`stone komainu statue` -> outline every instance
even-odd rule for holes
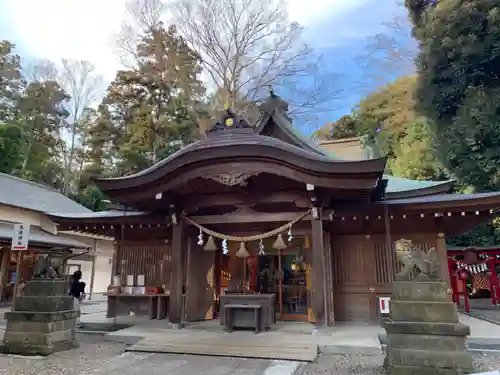
[[[62,278],[64,275],[63,271],[64,265],[64,258],[60,256],[54,255],[48,255],[47,257],[41,258],[35,263],[33,273],[33,279],[49,279]]]
[[[403,238],[395,242],[396,257],[399,264],[402,265],[402,270],[396,274],[396,279],[400,281],[424,280],[440,280],[440,264],[437,252],[435,248],[431,248],[427,253],[420,248],[413,245],[412,241]]]

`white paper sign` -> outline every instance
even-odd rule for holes
[[[14,228],[12,238],[11,250],[27,250],[28,246],[30,229],[30,224],[14,224]]]
[[[385,314],[389,314],[390,312],[390,297],[379,297],[379,305],[380,313]]]

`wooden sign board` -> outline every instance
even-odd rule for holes
[[[11,250],[27,250],[29,242],[30,225],[26,224],[18,223],[19,224],[14,224],[14,228],[12,238]]]

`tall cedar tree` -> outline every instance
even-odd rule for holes
[[[200,79],[201,69],[199,57],[189,48],[173,27],[165,28],[160,24],[148,30],[137,47],[137,67],[132,70],[119,71],[110,86],[99,110],[99,117],[89,131],[88,145],[93,159],[93,165],[86,167],[107,173],[124,175],[136,172],[154,164],[178,149],[179,145],[189,143],[198,136],[197,116],[205,89]],[[98,166],[97,157],[108,159]]]
[[[68,114],[64,107],[68,97],[62,88],[55,81],[33,82],[28,85],[16,103],[16,121],[21,124],[23,143],[22,156],[23,160],[19,173],[22,177],[61,188],[62,179],[61,168],[62,160],[60,159],[62,142],[61,131],[65,125],[65,120]]]

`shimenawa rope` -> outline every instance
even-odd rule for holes
[[[203,232],[208,235],[223,240],[237,242],[249,242],[267,238],[274,236],[284,231],[305,217],[310,214],[311,210],[309,210],[304,213],[300,214],[298,217],[286,224],[280,227],[265,233],[257,235],[249,236],[236,236],[226,235],[209,229],[197,223],[186,216],[182,216],[187,222],[196,227]]]

